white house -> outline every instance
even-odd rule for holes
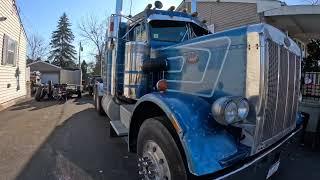
[[[290,6],[285,3],[278,0],[197,0],[197,5],[196,9],[199,14],[199,17],[206,20],[208,25],[216,32],[225,30],[245,25],[260,23],[267,23],[272,25],[283,31],[288,33],[288,35],[294,38],[304,52],[305,52],[305,46],[309,41],[311,39],[320,39],[320,6],[316,5],[294,5]],[[177,9],[178,10],[187,9],[190,13],[191,9],[191,0],[184,0]]]
[[[13,104],[18,100],[25,97],[27,92],[26,85],[26,59],[27,41],[27,37],[23,27],[15,1],[16,0],[1,0],[0,3],[0,110],[5,108]]]

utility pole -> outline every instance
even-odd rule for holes
[[[79,46],[79,69],[81,69],[81,53],[83,50],[83,48],[80,41]]]

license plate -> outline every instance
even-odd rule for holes
[[[272,165],[269,169],[266,179],[269,179],[272,175],[276,173],[279,168],[280,162],[280,160],[278,161]]]

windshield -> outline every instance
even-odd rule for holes
[[[186,40],[190,39],[207,34],[208,34],[208,31],[192,23],[177,21],[157,20],[150,22],[150,27],[151,39],[155,41],[176,42],[182,42]]]
[[[151,33],[151,39],[154,40],[160,41],[175,42],[181,42],[182,39],[184,35],[187,30],[186,23],[184,22],[164,21],[153,21],[149,24],[151,25],[150,29]]]

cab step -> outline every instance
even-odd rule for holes
[[[115,120],[117,121],[110,121],[110,126],[111,124],[110,131],[110,136],[113,137],[119,137],[128,136],[129,129],[125,127],[125,125],[119,120]]]

